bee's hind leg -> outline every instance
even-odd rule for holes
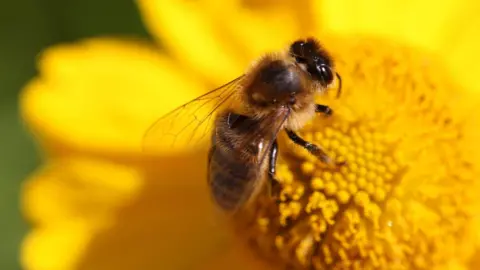
[[[287,134],[290,139],[296,144],[303,147],[313,155],[317,157],[323,162],[329,165],[340,166],[344,165],[346,163],[344,162],[334,162],[323,149],[322,149],[318,146],[305,140],[299,136],[294,132],[292,130],[286,129]]]

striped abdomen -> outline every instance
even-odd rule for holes
[[[212,195],[216,203],[225,210],[234,210],[240,206],[253,196],[259,186],[263,184],[264,174],[263,166],[255,164],[259,150],[257,146],[252,142],[248,147],[242,146],[242,139],[250,132],[254,131],[255,126],[253,122],[248,123],[248,129],[236,128],[230,128],[228,123],[229,113],[218,116],[216,130],[212,137],[212,147],[210,151],[209,161],[208,176],[209,184]]]

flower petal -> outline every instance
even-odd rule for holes
[[[312,10],[314,14],[313,16],[317,30],[320,33],[325,30],[329,30],[338,33],[350,33],[354,29],[356,21],[356,11],[353,4],[355,0],[347,0],[343,1],[312,1]]]
[[[173,53],[179,62],[192,69],[197,73],[201,74],[212,81],[215,85],[219,85],[239,76],[243,72],[247,62],[237,55],[240,53],[226,36],[220,31],[221,29],[214,23],[214,19],[202,11],[202,4],[195,1],[182,1],[176,0],[172,1],[162,0],[138,0],[139,7],[142,13],[145,23],[155,37]]]
[[[444,45],[444,54],[447,64],[451,71],[458,79],[459,83],[467,89],[476,93],[480,93],[480,80],[477,78],[480,71],[480,67],[478,64],[480,61],[480,38],[478,34],[478,30],[480,26],[480,20],[477,15],[480,11],[480,7],[465,14],[462,18],[458,18],[459,24],[455,29],[451,29],[449,34],[446,35],[443,45]]]
[[[33,270],[62,270],[75,269],[82,257],[82,253],[88,248],[88,244],[92,237],[92,228],[86,223],[76,220],[69,220],[53,226],[35,229],[28,235],[24,242],[22,248],[21,263],[24,269]]]
[[[138,195],[143,184],[140,173],[132,168],[111,162],[89,158],[70,158],[51,161],[25,182],[23,189],[23,204],[24,214],[37,225],[50,224],[65,220],[82,218],[88,220],[92,220],[100,217],[104,218],[112,213],[118,207],[126,204]]]
[[[24,210],[29,218],[33,219],[35,228],[23,243],[23,264],[29,269],[175,269],[190,268],[217,253],[224,247],[224,228],[215,216],[208,194],[204,188],[204,181],[197,181],[199,173],[205,173],[204,169],[195,168],[196,164],[205,168],[205,161],[199,161],[200,154],[192,156],[171,157],[153,165],[149,171],[144,163],[138,164],[146,174],[139,174],[135,168],[127,164],[86,157],[74,157],[51,160],[45,170],[29,181],[25,187],[24,200]],[[38,250],[54,254],[67,254],[60,260],[53,260]],[[185,166],[191,166],[186,171]]]
[[[247,269],[256,270],[267,270],[280,269],[267,263],[259,258],[250,250],[246,247],[240,243],[235,242],[233,246],[222,250],[222,252],[217,254],[213,260],[205,261],[207,262],[194,269],[203,270],[224,270],[222,269],[239,270]]]
[[[436,50],[442,48],[444,40],[445,33],[457,31],[458,22],[467,19],[463,17],[469,9],[476,9],[478,13],[478,5],[475,1],[467,0],[451,0],[447,1],[412,1],[404,15],[404,20],[398,22],[401,26],[399,35],[412,44]]]
[[[309,16],[311,9],[310,1],[266,1],[250,3],[253,1],[238,1],[236,5],[230,4],[226,6],[224,2],[209,0],[205,6],[205,12],[211,16],[216,22],[217,27],[227,36],[240,46],[239,54],[250,60],[254,60],[264,53],[281,50],[295,40],[310,35],[315,31],[312,25],[311,20],[312,16]]]
[[[450,42],[444,39],[445,33],[459,30],[458,24],[461,20],[465,20],[464,16],[468,10],[476,10],[470,14],[478,14],[478,4],[470,0],[453,1],[455,0],[443,1],[389,1],[369,0],[365,1],[351,0],[346,1],[313,1],[318,6],[314,10],[318,11],[317,20],[317,25],[324,28],[328,28],[338,33],[357,34],[374,34],[403,41],[411,45],[414,45],[435,50],[441,49],[444,42]]]
[[[93,149],[105,151],[128,152],[139,152],[143,135],[151,124],[161,116],[175,107],[199,95],[205,91],[203,84],[188,75],[184,75],[181,69],[153,48],[138,42],[109,39],[92,39],[73,45],[62,45],[51,48],[44,53],[39,61],[40,77],[35,79],[27,85],[21,97],[22,112],[25,119],[40,138],[81,149]]]

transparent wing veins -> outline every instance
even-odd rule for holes
[[[231,106],[232,98],[238,90],[245,75],[243,75],[235,79],[196,98],[178,107],[156,120],[148,129],[144,135],[142,143],[143,150],[147,152],[161,146],[174,148],[178,146],[176,142],[180,140],[193,146],[201,142],[208,133],[209,128],[213,127],[212,116],[223,107]]]

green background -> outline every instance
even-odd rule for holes
[[[0,270],[20,269],[18,261],[20,243],[29,226],[23,220],[19,210],[20,188],[23,180],[40,162],[33,143],[21,124],[18,115],[18,95],[21,88],[35,73],[35,57],[43,49],[55,43],[73,41],[87,37],[106,35],[125,35],[149,38],[143,26],[134,1],[122,0],[18,0],[16,1],[0,1],[0,217]]]

